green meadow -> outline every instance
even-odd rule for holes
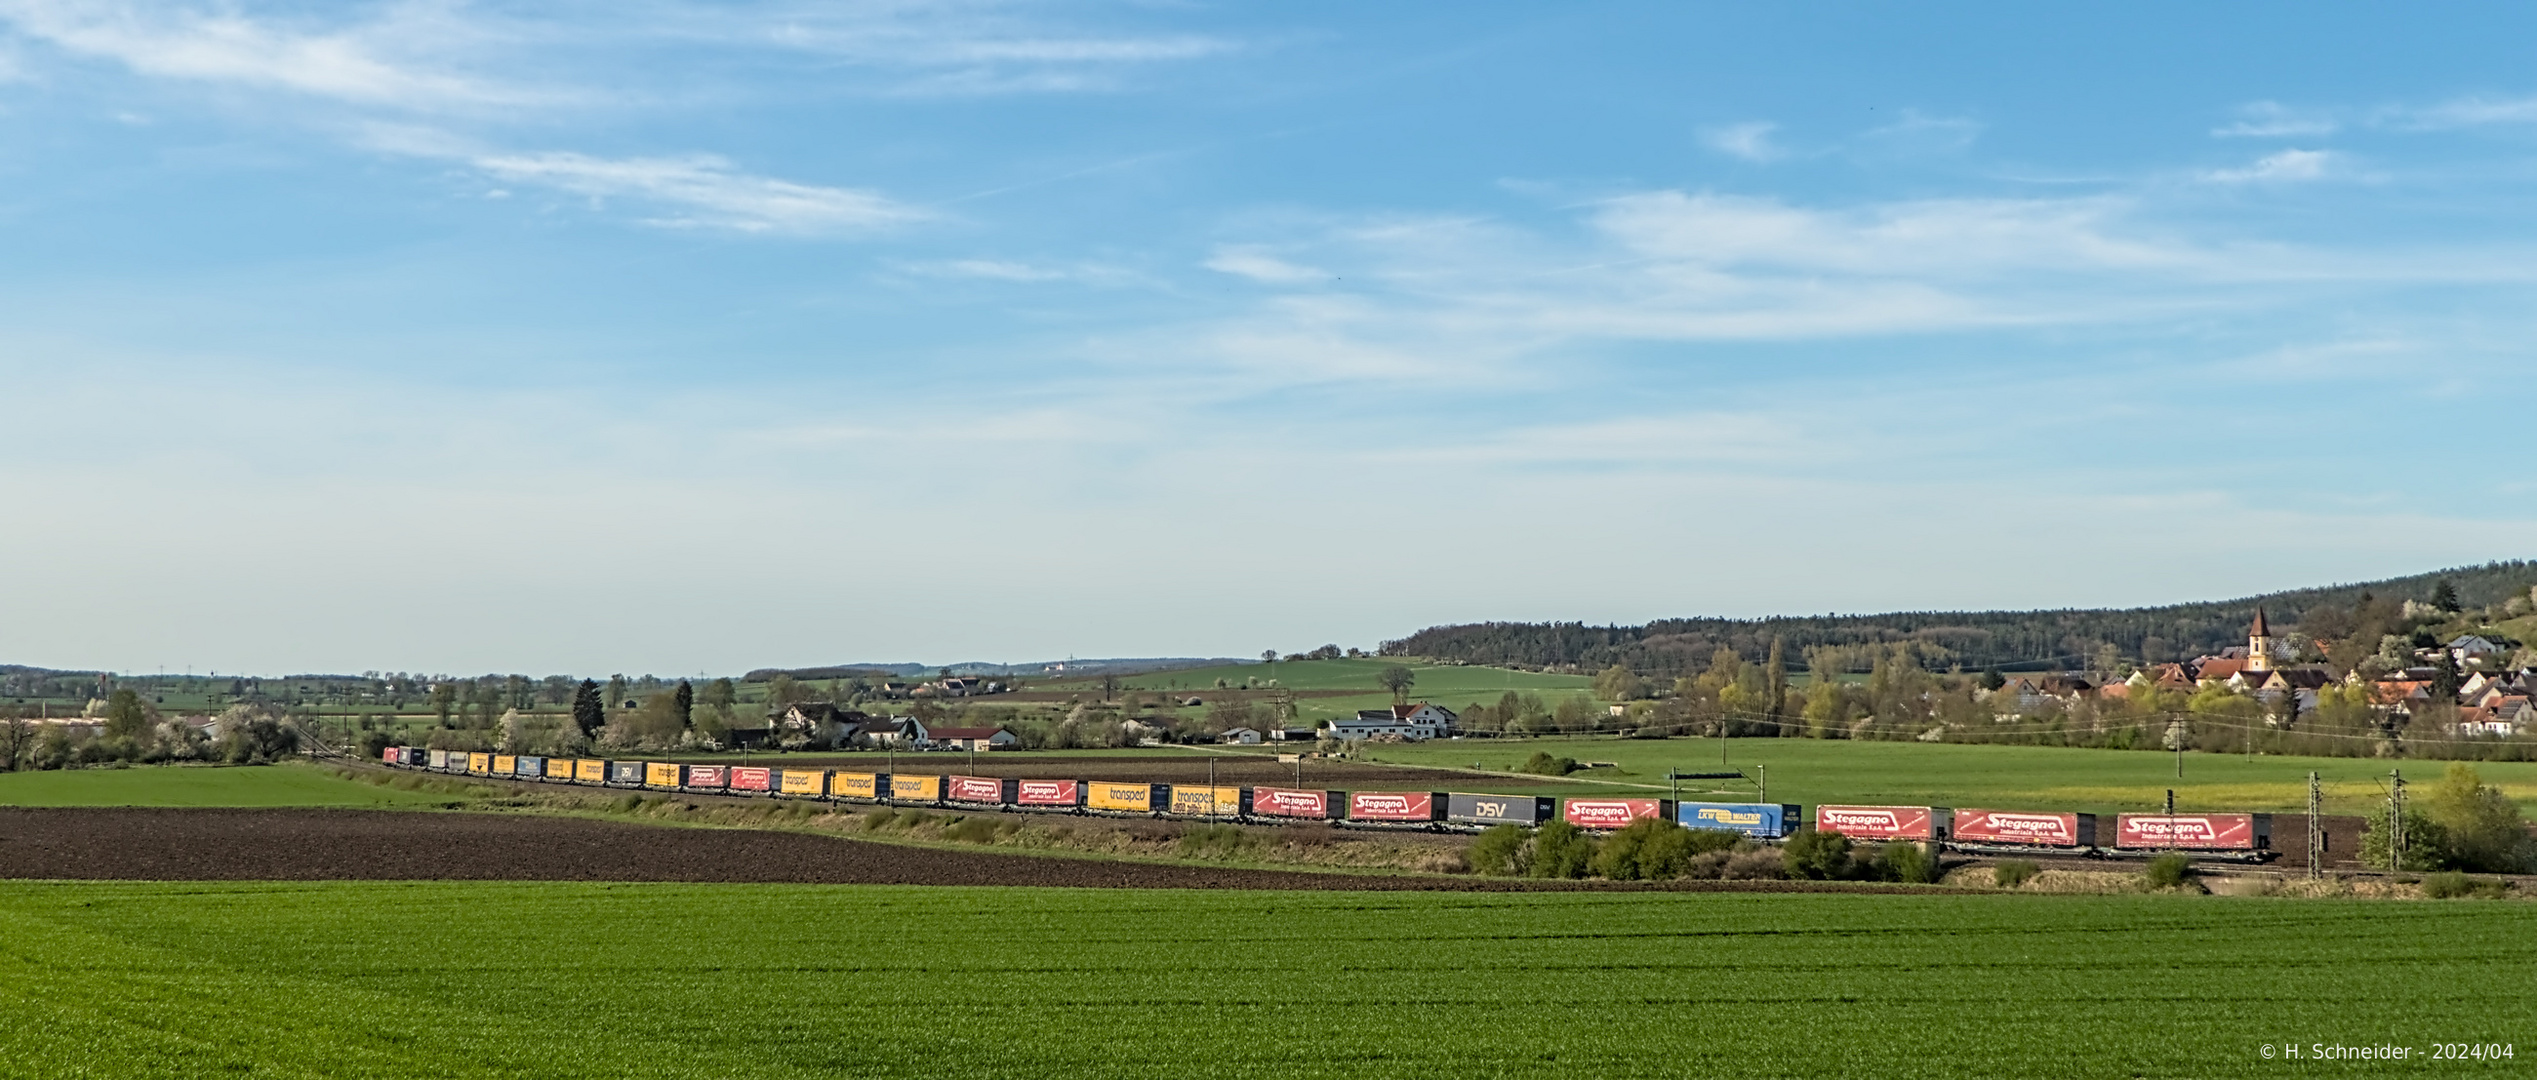
[[[1221,680],[1236,688],[1253,679],[1263,686],[1273,679],[1280,688],[1302,692],[1350,691],[1334,696],[1301,697],[1297,701],[1298,720],[1304,724],[1393,704],[1392,694],[1379,683],[1381,672],[1397,664],[1410,668],[1417,682],[1407,693],[1413,701],[1432,701],[1458,710],[1475,701],[1493,703],[1506,691],[1537,694],[1550,704],[1577,693],[1590,693],[1592,679],[1584,676],[1531,673],[1493,667],[1431,664],[1393,658],[1366,658],[1239,664],[1122,676],[1118,688],[1124,691],[1162,692],[1203,697]],[[1100,691],[1099,678],[1029,679],[1027,690],[1061,692]]]
[[[454,795],[363,783],[315,766],[293,763],[268,766],[153,766],[0,773],[0,806],[272,807],[296,806],[379,808],[383,809],[440,807],[453,799]]]
[[[2156,810],[2173,788],[2180,810],[2305,811],[2308,772],[2319,772],[2329,813],[2361,813],[2383,800],[2390,771],[2401,769],[2409,783],[2435,781],[2448,762],[2186,753],[2180,780],[2174,753],[2069,748],[1765,738],[1721,740],[1711,738],[1639,739],[1548,737],[1505,740],[1469,739],[1371,747],[1367,757],[1378,762],[1509,771],[1537,752],[1618,765],[1575,773],[1560,790],[1572,793],[1671,791],[1666,773],[1738,770],[1755,781],[1767,776],[1770,800],[1811,805],[1824,802],[2115,812]],[[2497,784],[2525,808],[2537,809],[2537,762],[2472,763],[2486,783]],[[1754,797],[1759,785],[1751,782],[1682,781],[1685,797]]]
[[[2537,1029],[2525,973],[2537,959],[2537,905],[2506,902],[2380,903],[2167,897],[1286,893],[547,883],[78,884],[0,882],[0,1060],[13,1077],[1069,1077],[1439,1077],[2215,1077],[2284,1075],[2266,1045],[2508,1043]],[[2513,1075],[2526,1069],[2515,1060],[2331,1066],[2332,1075]]]

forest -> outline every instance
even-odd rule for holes
[[[1677,618],[1637,626],[1496,622],[1432,627],[1383,644],[1381,654],[1524,668],[1597,671],[1617,664],[1644,675],[1670,678],[1704,671],[1720,648],[1760,661],[1778,639],[1791,657],[1855,656],[1869,660],[1898,643],[1910,643],[1931,667],[2036,671],[2085,666],[2110,646],[2121,658],[2145,664],[2182,660],[2245,644],[2248,626],[2260,606],[2276,630],[2295,628],[2313,611],[2353,612],[2370,602],[2431,602],[2442,581],[2451,583],[2458,603],[2471,608],[2498,606],[2537,587],[2537,562],[2513,560],[2370,582],[2334,585],[2225,600],[2143,608],[1788,616],[1753,619]]]

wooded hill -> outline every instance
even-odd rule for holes
[[[2276,634],[2291,630],[2312,612],[2353,610],[2362,599],[2431,601],[2440,581],[2450,581],[2463,608],[2496,606],[2537,586],[2537,562],[2514,560],[2375,581],[2288,591],[2236,599],[2145,608],[1967,612],[1900,612],[1883,614],[1774,617],[1757,619],[1681,618],[1634,626],[1498,622],[1432,627],[1382,645],[1382,654],[1505,666],[1598,670],[1617,663],[1646,675],[1673,676],[1705,670],[1715,651],[1730,647],[1749,660],[1763,659],[1775,638],[1782,641],[1790,668],[1810,651],[1829,647],[1861,657],[1901,642],[1915,643],[1925,664],[1936,667],[1960,665],[1967,669],[2041,670],[2084,665],[2109,644],[2125,659],[2147,663],[2185,659],[2245,644],[2247,628],[2260,605]]]

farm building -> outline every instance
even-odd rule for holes
[[[1353,717],[1335,721],[1330,724],[1330,736],[1344,740],[1391,736],[1414,740],[1422,740],[1452,735],[1458,718],[1451,711],[1427,702],[1414,705],[1395,705],[1388,709],[1362,710]]]
[[[940,727],[929,730],[922,744],[926,749],[969,750],[985,751],[1013,747],[1018,740],[1012,732],[1002,727]]]

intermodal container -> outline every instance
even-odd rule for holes
[[[848,772],[830,773],[828,794],[833,797],[876,801],[888,792],[891,779],[887,774]]]
[[[1092,809],[1120,812],[1151,813],[1157,808],[1157,789],[1163,785],[1102,782],[1088,782],[1087,805]]]
[[[2081,848],[2095,844],[2095,818],[2093,814],[2005,811],[1982,809],[1958,809],[1953,812],[1950,833],[1952,839],[1971,842]]]
[[[2253,851],[2269,849],[2270,814],[2124,814],[2118,816],[2117,849],[2167,849]]]
[[[1080,807],[1085,805],[1085,785],[1075,780],[1038,780],[1025,779],[1014,782],[1010,800],[1017,805],[1040,807]]]
[[[763,767],[734,767],[729,770],[729,788],[740,791],[768,792],[773,790],[773,769]]]
[[[1815,828],[1822,832],[1837,832],[1854,839],[1897,840],[1937,840],[1947,838],[1950,811],[1946,808],[1925,807],[1818,805]]]
[[[467,769],[470,774],[481,775],[491,775],[494,755],[487,753],[469,753],[467,757]]]
[[[1759,839],[1778,839],[1791,835],[1802,821],[1802,808],[1795,804],[1746,804],[1683,802],[1676,807],[1676,822],[1688,828],[1728,831]]]
[[[1515,824],[1527,826],[1537,826],[1549,820],[1555,812],[1553,799],[1546,796],[1497,795],[1492,794],[1452,793],[1447,796],[1449,821],[1476,824]]]
[[[509,776],[516,773],[517,756],[497,754],[492,759],[492,770],[493,775]]]
[[[890,798],[894,801],[923,802],[940,802],[943,797],[943,777],[939,775],[901,775],[890,776]]]
[[[797,796],[819,797],[827,794],[827,773],[819,770],[786,769],[781,771],[778,790],[781,794]]]
[[[717,790],[725,788],[729,782],[730,769],[724,766],[712,765],[690,765],[685,767],[682,786],[690,788]]]
[[[444,770],[449,767],[449,752],[442,749],[431,749],[427,752],[427,768]]]
[[[1351,821],[1406,822],[1432,822],[1442,820],[1448,798],[1444,793],[1422,792],[1355,792],[1348,796],[1346,816]]]
[[[571,758],[551,757],[545,761],[545,776],[549,781],[563,783],[575,782],[577,778],[577,761]]]
[[[387,747],[382,750],[382,761],[387,764],[397,764],[401,763],[402,748],[396,747]]]
[[[1251,790],[1249,813],[1259,816],[1294,819],[1325,820],[1333,817],[1334,808],[1344,805],[1345,793],[1333,791],[1308,790],[1256,787]]]
[[[674,763],[644,763],[643,782],[648,786],[670,788],[679,787],[683,774],[683,767]]]
[[[607,761],[604,782],[613,785],[641,785],[647,783],[647,764],[639,761]]]
[[[603,759],[577,759],[575,763],[575,781],[583,783],[606,783],[611,781],[610,770],[614,764]],[[631,773],[630,782],[640,782],[640,770],[636,769]]]
[[[519,756],[514,759],[514,775],[523,778],[543,779],[546,771],[546,758],[532,756]]]
[[[1006,802],[1004,780],[996,778],[953,775],[945,778],[944,789],[945,797],[951,801],[977,804],[1000,805]]]
[[[1242,811],[1241,788],[1234,786],[1171,785],[1169,807],[1172,814],[1199,817],[1239,817]]]
[[[1667,817],[1666,799],[1568,799],[1563,802],[1563,819],[1572,825],[1589,829],[1619,829],[1637,820],[1651,818],[1662,820]]]

